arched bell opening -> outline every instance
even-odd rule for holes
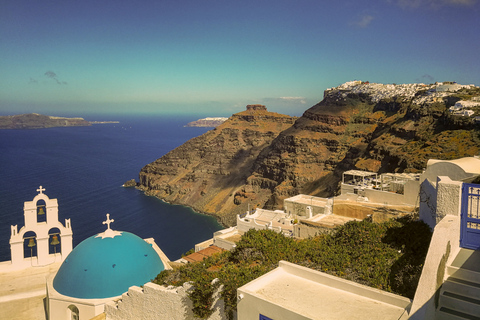
[[[36,233],[32,231],[29,231],[25,233],[23,237],[24,241],[24,258],[32,258],[37,256],[37,237]]]
[[[51,228],[48,232],[49,238],[48,242],[49,246],[49,254],[54,254],[61,253],[61,243],[60,230],[57,228]]]
[[[71,305],[68,307],[67,314],[67,320],[79,320],[79,310],[75,305]]]
[[[36,204],[37,210],[37,223],[43,222],[47,222],[46,205],[45,201],[41,199],[42,200],[38,200]]]

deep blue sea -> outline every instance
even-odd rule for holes
[[[192,117],[130,116],[111,116],[87,116],[85,120],[119,120],[120,124],[96,124],[89,127],[72,127],[26,130],[0,130],[0,261],[10,260],[10,225],[18,225],[19,230],[24,225],[23,212],[23,203],[34,199],[40,185],[47,189],[43,192],[50,198],[58,199],[60,221],[64,223],[65,218],[71,218],[74,246],[89,237],[105,230],[104,221],[108,212],[114,221],[111,225],[112,229],[131,232],[143,238],[152,237],[170,259],[175,260],[197,243],[210,238],[221,227],[214,218],[197,213],[186,207],[167,204],[156,198],[147,196],[134,188],[124,188],[121,184],[133,178],[138,181],[138,174],[142,167],[160,157],[189,139],[205,133],[208,129],[183,127],[186,123],[197,119]]]

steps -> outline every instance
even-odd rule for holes
[[[472,320],[480,320],[480,251],[461,249],[459,253],[450,266],[447,266],[447,275],[449,276],[440,289],[438,306],[436,314],[436,319],[445,320],[463,320],[467,319]]]

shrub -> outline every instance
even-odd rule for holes
[[[429,226],[409,216],[381,223],[374,223],[368,220],[349,222],[337,228],[334,233],[301,240],[292,239],[270,230],[251,230],[244,234],[233,251],[215,255],[201,262],[186,265],[172,271],[162,271],[153,282],[160,284],[179,285],[189,280],[194,287],[189,296],[193,303],[193,310],[196,316],[206,319],[212,312],[213,294],[220,284],[224,286],[221,295],[224,299],[226,316],[231,320],[237,304],[236,293],[238,288],[277,267],[280,260],[285,260],[373,287],[413,298],[427,252],[431,236]],[[213,278],[220,280],[212,285]]]

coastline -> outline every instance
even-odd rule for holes
[[[164,199],[157,196],[153,194],[148,194],[152,191],[147,190],[143,187],[142,187],[138,185],[134,187],[145,195],[151,197],[153,197],[169,205],[181,206],[187,208],[191,210],[195,213],[202,215],[209,216],[215,219],[219,225],[223,228],[226,228],[231,227],[222,222],[222,218],[218,215],[212,213],[204,212],[201,211],[192,206],[181,203],[173,202],[169,202]]]

